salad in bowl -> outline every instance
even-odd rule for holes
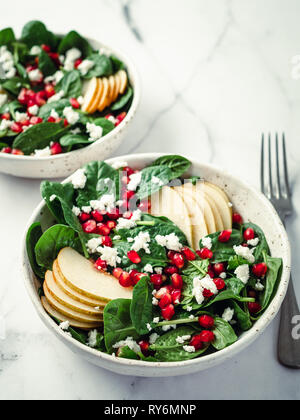
[[[109,361],[126,360],[130,363],[159,366],[198,359],[208,359],[237,345],[245,333],[258,328],[274,299],[278,311],[278,290],[282,300],[287,283],[280,288],[282,272],[284,268],[284,279],[288,278],[288,258],[281,249],[272,256],[263,228],[252,221],[244,220],[234,200],[237,194],[227,195],[227,180],[222,189],[219,175],[209,180],[200,173],[191,172],[191,162],[180,155],[162,155],[141,166],[130,166],[127,161],[114,159],[111,164],[101,161],[92,161],[77,171],[63,183],[44,181],[41,185],[41,193],[47,208],[41,219],[30,226],[26,236],[26,253],[32,270],[39,282],[39,305],[57,325],[56,331],[102,357],[110,357]],[[280,254],[285,255],[284,265]],[[282,232],[284,246],[286,238]],[[272,317],[276,311],[272,307]]]

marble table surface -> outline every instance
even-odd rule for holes
[[[295,212],[287,227],[292,246],[294,276],[296,292],[300,298],[300,259],[298,205],[300,201],[299,163],[300,159],[299,135],[300,131],[300,78],[291,61],[300,53],[299,0],[90,0],[84,3],[52,0],[46,8],[44,2],[10,0],[9,5],[1,11],[0,27],[13,26],[19,31],[23,23],[33,18],[44,20],[53,31],[64,32],[71,26],[85,34],[121,48],[132,56],[138,67],[142,82],[142,102],[135,121],[116,155],[133,152],[176,152],[218,165],[258,187],[259,147],[261,131],[285,131],[287,140],[295,208]],[[255,343],[226,363],[206,371],[176,378],[152,379],[120,376],[93,366],[74,355],[51,335],[38,318],[24,289],[19,264],[20,245],[25,225],[33,209],[40,200],[39,180],[20,179],[0,174],[0,251],[1,255],[0,278],[0,315],[6,330],[5,338],[0,339],[0,399],[174,399],[180,397],[184,399],[300,399],[300,370],[288,370],[277,363],[276,354],[278,316]]]

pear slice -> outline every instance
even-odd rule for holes
[[[122,94],[125,92],[127,85],[127,74],[125,70],[119,70],[118,74],[120,78],[121,84],[120,82],[119,93]]]
[[[206,184],[213,188],[217,191],[222,195],[224,199],[227,204],[228,210],[230,214],[231,226],[232,224],[232,205],[226,193],[218,186],[214,184],[210,183],[206,181]]]
[[[212,233],[224,230],[224,227],[222,219],[220,214],[214,201],[206,194],[205,195],[205,200],[207,207],[209,207],[213,216],[213,217],[215,224],[215,231],[209,233]]]
[[[59,268],[65,282],[69,287],[82,294],[91,298],[100,300],[107,303],[111,300],[119,298],[132,299],[132,288],[125,288],[121,286],[116,278],[107,273],[99,271],[93,267],[93,263],[85,258],[72,248],[66,247],[59,252],[57,259]]]
[[[70,297],[75,300],[89,306],[94,307],[92,308],[98,307],[102,309],[103,309],[106,303],[100,300],[90,298],[76,291],[71,288],[64,282],[63,277],[60,272],[57,260],[55,260],[53,264],[53,271],[52,271],[54,279],[57,284],[63,291],[65,293]]]
[[[102,323],[103,319],[103,314],[98,313],[100,314],[97,316],[91,315],[87,315],[76,311],[63,305],[52,296],[47,286],[46,282],[43,283],[43,288],[45,296],[51,306],[59,312],[66,316],[81,322],[87,322],[94,325],[99,325]]]
[[[54,279],[52,271],[47,270],[45,277],[45,282],[49,292],[55,299],[63,305],[69,308],[84,314],[89,315],[96,315],[103,314],[103,308],[96,309],[96,307],[92,307],[80,302],[73,299],[64,292],[56,283]]]
[[[91,114],[97,111],[98,104],[102,94],[103,88],[103,84],[101,78],[97,78],[97,91],[94,99],[90,106],[88,107],[87,112]]]
[[[121,82],[120,78],[117,72],[114,76],[115,82],[115,88],[112,100],[112,102],[115,102],[119,94],[119,93]]]
[[[107,105],[105,106],[109,106],[112,103],[115,92],[115,79],[113,75],[109,76],[108,80],[110,88],[109,92],[109,96],[107,100]]]
[[[228,205],[229,200],[228,199],[226,195],[226,199],[225,199],[223,194],[221,193],[219,187],[218,189],[211,186],[213,184],[210,184],[206,182],[204,182],[204,192],[214,201],[220,215],[221,216],[224,227],[224,229],[231,229],[232,227],[232,216],[230,207]]]
[[[151,214],[155,216],[164,216],[170,219],[174,224],[180,228],[185,235],[187,239],[189,244],[192,245],[192,225],[187,207],[182,199],[180,194],[172,188],[168,186],[164,186],[162,189],[155,193],[151,197]]]
[[[208,234],[208,231],[204,216],[203,211],[200,206],[195,200],[195,196],[191,190],[184,188],[184,186],[178,186],[173,189],[178,192],[186,205],[192,225],[192,244],[194,249],[198,249],[200,239]]]
[[[84,112],[88,112],[89,107],[90,108],[94,101],[96,97],[98,88],[97,78],[95,77],[94,77],[88,81],[84,82],[83,89],[83,100],[82,109]]]
[[[49,315],[57,319],[62,322],[69,322],[70,326],[82,329],[83,330],[91,330],[89,329],[95,328],[95,324],[92,323],[82,322],[69,317],[59,312],[51,306],[46,298],[47,297],[42,296],[41,298],[41,302],[44,308]],[[103,324],[99,323],[99,327]]]
[[[108,80],[105,76],[103,79],[102,77],[103,89],[102,94],[99,100],[98,107],[97,106],[99,112],[103,111],[106,106],[107,97],[109,89],[109,85]]]

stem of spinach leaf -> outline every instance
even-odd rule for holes
[[[136,224],[139,226],[153,226],[155,225],[155,221],[136,221]]]

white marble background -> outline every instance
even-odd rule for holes
[[[291,58],[300,53],[300,0],[86,0],[82,2],[71,0],[44,2],[29,0],[25,2],[10,0],[8,5],[1,10],[0,27],[12,26],[19,31],[25,21],[41,18],[52,30],[63,32],[74,28],[86,35],[119,47],[131,55],[138,66],[142,81],[143,98],[134,124],[117,154],[152,151],[175,152],[192,156],[218,165],[258,187],[259,144],[261,131],[286,131],[296,212],[288,225],[293,255],[293,270],[297,293],[300,297],[299,224],[297,207],[300,203],[300,184],[298,180],[300,117],[300,81],[291,77]],[[39,181],[21,179],[0,175],[0,256],[0,311],[6,326],[6,339],[0,341],[0,399],[214,399],[300,399],[300,371],[287,369],[279,365],[276,359],[276,348],[278,317],[255,343],[231,360],[211,370],[179,378],[151,379],[119,376],[91,365],[72,354],[52,336],[37,317],[23,287],[18,258],[21,238],[26,221],[39,200]]]

